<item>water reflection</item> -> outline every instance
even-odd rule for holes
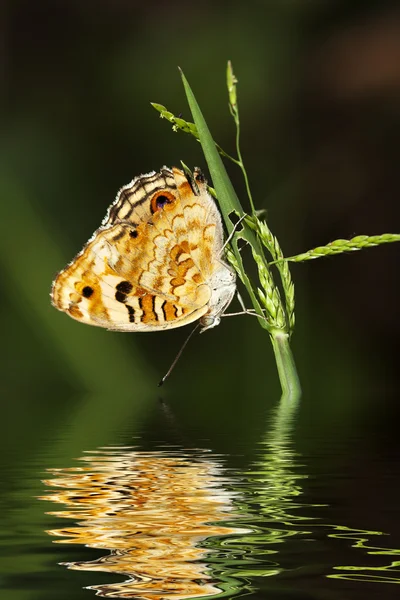
[[[124,581],[89,587],[103,597],[156,599],[167,598],[190,598],[215,595],[230,596],[261,588],[265,589],[271,576],[282,581],[288,579],[299,581],[311,571],[321,578],[399,583],[399,560],[384,566],[351,567],[333,564],[326,540],[337,538],[346,544],[345,549],[361,549],[364,555],[388,554],[399,558],[400,551],[369,546],[369,539],[380,532],[354,530],[341,525],[325,525],[319,519],[320,505],[306,503],[303,490],[308,475],[299,455],[293,450],[291,435],[297,408],[295,401],[283,399],[270,418],[269,430],[259,444],[247,468],[227,468],[228,458],[203,449],[188,449],[164,446],[146,452],[137,447],[108,447],[85,453],[76,468],[51,470],[53,477],[43,482],[54,491],[42,498],[62,505],[66,509],[49,514],[75,520],[74,526],[49,531],[59,542],[84,545],[107,550],[107,554],[95,560],[63,563],[70,569],[107,572],[126,577]],[[343,550],[339,560],[346,560]]]
[[[218,594],[221,590],[214,586],[212,576],[204,560],[206,550],[197,545],[207,537],[246,533],[247,529],[223,525],[233,507],[233,492],[228,492],[224,487],[228,483],[217,458],[204,451],[185,453],[172,450],[145,452],[130,448],[105,448],[80,458],[85,465],[69,469],[53,469],[54,479],[46,480],[44,484],[60,490],[43,498],[65,505],[69,510],[51,512],[55,516],[71,518],[80,522],[77,526],[49,531],[51,535],[62,537],[62,542],[84,544],[94,548],[109,549],[110,553],[94,561],[64,563],[71,569],[111,572],[130,576],[121,583],[90,587],[99,595],[107,597],[144,598],[178,597],[183,598]]]
[[[298,471],[300,465],[296,463],[297,456],[291,447],[291,433],[298,403],[292,400],[282,402],[271,415],[269,431],[259,443],[256,453],[256,459],[252,461],[250,468],[237,473],[233,489],[240,492],[235,501],[235,505],[241,516],[240,522],[251,527],[251,534],[231,537],[222,542],[224,549],[230,549],[236,557],[240,554],[245,561],[241,566],[237,560],[230,563],[234,568],[232,574],[239,576],[253,577],[277,575],[283,571],[276,555],[281,551],[278,545],[287,538],[305,533],[298,526],[296,521],[302,521],[303,517],[296,513],[296,509],[303,507],[297,500],[302,493],[299,482],[308,476]],[[219,543],[210,539],[207,546],[215,548]],[[210,563],[214,563],[215,557],[211,554]]]
[[[293,512],[300,506],[296,501],[301,492],[299,480],[307,476],[296,472],[294,452],[290,448],[290,436],[296,405],[293,401],[281,403],[273,415],[269,432],[258,448],[257,457],[249,469],[239,472],[224,466],[224,458],[205,450],[161,449],[146,452],[133,448],[104,448],[86,454],[78,460],[84,465],[68,469],[52,469],[53,478],[43,482],[57,491],[41,498],[64,505],[68,509],[49,513],[56,516],[74,519],[79,525],[47,532],[59,538],[58,542],[80,544],[109,550],[108,554],[92,561],[62,563],[71,569],[110,572],[127,575],[128,579],[120,583],[90,586],[97,594],[106,597],[185,598],[219,594],[231,596],[251,588],[251,578],[278,575],[282,570],[277,558],[280,544],[287,538],[304,533],[294,522],[303,520]]]
[[[329,578],[367,582],[400,584],[400,560],[393,560],[385,565],[333,566],[334,572],[328,575]],[[377,536],[386,536],[383,532],[352,529],[344,526],[332,526],[334,532],[329,534],[329,537],[336,538],[350,542],[352,548],[362,549],[364,554],[371,556],[395,556],[400,559],[400,548],[393,549],[370,545],[371,538]]]

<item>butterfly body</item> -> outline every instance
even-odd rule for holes
[[[57,275],[52,287],[52,301],[55,307],[81,322],[118,331],[155,331],[178,327],[199,320],[203,330],[215,326],[231,301],[236,288],[234,271],[220,258],[223,248],[223,230],[220,214],[214,201],[208,193],[206,181],[199,170],[195,169],[193,179],[188,179],[181,169],[164,167],[161,171],[139,176],[121,189],[102,223],[82,250],[69,265]]]

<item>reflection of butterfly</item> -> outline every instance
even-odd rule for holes
[[[214,201],[208,193],[206,181],[199,169],[195,169],[193,178],[188,178],[180,169],[164,167],[160,172],[139,176],[120,190],[115,201],[111,206],[101,226],[71,263],[57,275],[52,287],[52,302],[56,308],[85,323],[120,331],[152,331],[179,327],[199,319],[203,330],[215,326],[231,301],[235,291],[235,273],[220,257],[223,250],[223,233],[221,217]]]

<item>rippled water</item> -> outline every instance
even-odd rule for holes
[[[217,446],[232,445],[233,452],[216,451],[210,440],[196,438],[196,427],[184,434],[190,443],[179,441],[173,415],[160,414],[165,433],[154,437],[147,431],[132,433],[129,427],[120,432],[121,443],[82,449],[81,454],[57,466],[49,446],[39,457],[20,458],[13,472],[9,472],[3,511],[8,525],[2,536],[3,583],[9,598],[77,598],[97,595],[110,598],[186,598],[248,594],[265,598],[396,598],[400,581],[400,539],[397,525],[399,513],[396,499],[379,495],[390,493],[390,482],[398,477],[397,462],[378,454],[361,459],[365,441],[362,437],[352,442],[353,456],[347,446],[335,446],[335,437],[319,440],[317,454],[301,454],[294,445],[297,405],[283,401],[266,415],[266,431],[256,444],[224,439],[223,431]]]

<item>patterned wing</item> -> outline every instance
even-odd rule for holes
[[[90,324],[123,331],[151,331],[181,326],[194,321],[206,314],[211,296],[209,281],[215,269],[221,268],[219,253],[222,246],[222,226],[218,210],[206,190],[206,184],[200,172],[196,171],[192,184],[179,169],[164,168],[159,172],[140,177],[121,189],[102,224],[82,251],[67,268],[60,272],[53,285],[52,298],[54,305],[76,319]]]

